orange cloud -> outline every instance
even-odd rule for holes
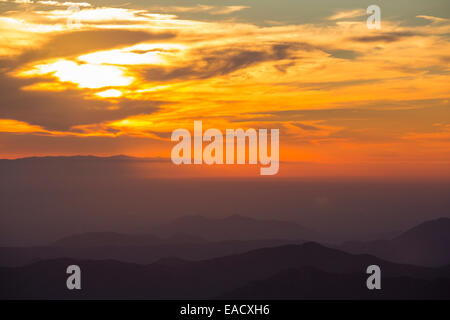
[[[450,22],[445,19],[423,15],[417,16],[433,22],[426,25],[407,25],[397,21],[383,21],[383,29],[379,31],[368,30],[363,19],[352,19],[365,14],[363,9],[340,11],[319,24],[305,24],[264,27],[247,22],[186,20],[169,13],[194,12],[225,14],[246,9],[240,5],[218,8],[211,6],[160,8],[159,12],[150,10],[87,6],[80,11],[81,27],[75,30],[67,26],[67,11],[49,6],[49,10],[8,13],[0,17],[0,30],[6,39],[0,47],[0,56],[6,77],[15,81],[16,88],[2,91],[11,105],[2,108],[2,132],[78,137],[130,137],[161,142],[176,128],[190,128],[194,120],[202,120],[205,126],[219,128],[280,128],[283,154],[290,161],[306,160],[327,162],[386,161],[412,161],[420,156],[431,159],[448,159],[439,153],[438,146],[448,149],[448,129],[437,130],[433,125],[448,115],[449,51]],[[426,141],[433,140],[434,147],[418,149]],[[23,106],[30,101],[36,102],[27,109]]]

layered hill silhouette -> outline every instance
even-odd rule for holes
[[[142,265],[111,261],[98,261],[63,259],[43,261],[23,267],[13,268],[0,268],[1,298],[77,299],[81,298],[92,299],[202,299],[226,297],[231,298],[243,297],[247,298],[260,297],[261,293],[255,293],[253,288],[270,287],[278,280],[282,280],[279,285],[287,285],[291,279],[292,291],[266,291],[267,297],[278,299],[293,297],[315,298],[314,288],[328,288],[331,292],[329,298],[357,297],[362,298],[383,298],[382,292],[360,295],[365,285],[366,267],[375,263],[381,267],[384,287],[389,288],[389,298],[403,299],[411,296],[411,292],[416,292],[413,298],[441,297],[446,298],[445,292],[450,292],[450,268],[437,269],[392,263],[369,255],[356,255],[329,248],[312,242],[301,245],[292,245],[254,250],[246,253],[199,261],[189,261],[178,259],[165,259],[149,265]],[[66,287],[66,267],[72,264],[80,265],[82,272],[82,290],[69,291]],[[390,282],[392,278],[403,279],[399,282]],[[351,287],[344,283],[351,278]],[[290,270],[296,270],[292,276]],[[299,280],[300,284],[292,283]]]
[[[194,234],[205,239],[214,241],[231,240],[251,240],[284,239],[297,240],[302,239],[315,240],[319,240],[321,236],[318,233],[301,226],[296,223],[287,221],[256,219],[239,215],[233,215],[222,218],[217,218],[213,219],[198,215],[196,216],[186,216],[176,219],[170,223],[158,227],[151,230],[156,234],[162,236],[171,236],[184,233]]]
[[[301,239],[316,240],[321,237],[319,234],[290,221],[271,220],[257,219],[239,215],[233,215],[222,218],[209,218],[198,215],[196,216],[184,216],[174,220],[169,223],[150,228],[150,234],[140,235],[129,235],[111,232],[95,232],[73,235],[61,239],[55,243],[56,245],[71,246],[122,245],[152,245],[164,242],[194,242],[240,240],[240,241],[255,240],[281,239],[292,240],[297,240]]]
[[[114,246],[144,246],[161,244],[163,240],[153,235],[148,234],[142,235],[131,235],[112,232],[92,232],[88,233],[78,234],[65,237],[56,241],[51,245],[58,247],[91,247]]]
[[[209,219],[198,216],[189,216],[175,220],[171,223],[151,229],[154,234],[127,234],[112,232],[93,232],[71,235],[53,242],[46,246],[26,247],[0,247],[0,266],[18,266],[41,260],[60,258],[95,259],[95,260],[110,259],[127,262],[140,263],[152,263],[159,259],[169,257],[175,257],[192,260],[198,260],[240,253],[259,248],[279,246],[289,244],[299,244],[305,242],[301,236],[312,235],[310,231],[294,223],[272,220],[261,220],[236,215],[220,219]]]
[[[152,263],[160,259],[170,257],[192,260],[200,260],[241,253],[260,248],[271,247],[306,242],[296,234],[307,234],[301,226],[283,221],[260,220],[239,216],[232,216],[221,219],[209,219],[197,216],[188,216],[154,229],[155,234],[143,234],[139,235],[108,232],[95,232],[72,235],[58,240],[46,246],[32,247],[0,247],[0,266],[19,266],[46,259],[67,258],[104,260],[108,259],[143,264]],[[450,264],[450,218],[442,218],[425,222],[409,230],[390,240],[380,240],[365,242],[348,242],[335,248],[352,253],[367,253],[389,261],[428,266],[441,266]],[[184,233],[188,231],[193,234]]]
[[[391,261],[428,266],[437,266],[450,264],[450,218],[441,218],[425,222],[418,225],[390,240],[381,240],[365,242],[347,242],[339,248],[353,253],[368,253]]]
[[[77,237],[61,240],[50,246],[34,247],[0,247],[0,266],[20,266],[43,260],[62,258],[67,258],[97,260],[115,260],[125,262],[144,264],[148,264],[164,258],[174,257],[191,260],[199,260],[246,252],[254,249],[272,247],[296,243],[302,243],[305,241],[277,240],[227,241],[207,242],[209,241],[195,242],[189,237],[184,242],[182,237],[168,241],[156,240],[154,244],[148,243],[121,245],[123,244],[112,245],[110,241],[108,245],[86,245],[91,242],[83,242],[81,247],[78,241],[72,243]]]

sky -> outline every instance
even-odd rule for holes
[[[449,66],[450,4],[447,0],[413,1],[340,1],[258,0],[236,1],[88,1],[79,3],[58,1],[0,1],[0,159],[53,155],[107,155],[123,154],[140,157],[169,157],[174,143],[169,140],[174,129],[183,128],[193,130],[194,120],[202,120],[204,128],[233,129],[263,128],[280,130],[280,161],[290,163],[279,171],[288,176],[306,172],[349,175],[395,174],[450,177],[450,141]],[[381,7],[381,30],[368,29],[366,8],[373,3]]]

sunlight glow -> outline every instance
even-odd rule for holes
[[[79,65],[72,61],[63,60],[54,63],[36,66],[37,74],[47,74],[52,73],[61,81],[65,81],[75,83],[81,88],[89,88],[93,89],[113,86],[126,86],[132,83],[134,79],[131,77],[124,76],[124,69],[119,67],[91,64],[85,64]]]
[[[96,93],[96,95],[105,98],[114,98],[121,97],[123,93],[121,91],[114,89],[111,89],[107,90]]]

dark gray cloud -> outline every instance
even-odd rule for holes
[[[272,121],[306,120],[310,121],[317,120],[326,120],[351,119],[355,120],[372,119],[377,119],[381,121],[387,122],[391,120],[399,121],[406,116],[413,118],[418,122],[425,121],[425,119],[433,119],[433,121],[439,122],[443,119],[448,119],[445,115],[450,116],[450,110],[447,103],[443,103],[443,99],[422,99],[420,100],[405,100],[401,101],[395,100],[370,101],[353,103],[352,107],[343,105],[341,106],[336,105],[335,108],[319,109],[301,109],[265,111],[259,111],[254,113],[259,121],[270,121],[269,116],[273,116]],[[246,118],[242,121],[255,121],[256,117],[250,119]],[[262,117],[258,116],[266,115]]]
[[[368,84],[379,82],[383,81],[383,79],[361,79],[357,80],[347,80],[341,81],[307,82],[295,82],[279,84],[279,85],[283,85],[297,87],[308,90],[332,90],[338,88]]]
[[[423,74],[425,73],[431,75],[446,75],[450,74],[450,69],[449,71],[448,65],[431,65],[423,67],[415,67],[414,65],[407,64],[403,65],[395,65],[389,68],[400,71],[405,73],[414,74]]]
[[[308,128],[301,126],[307,121],[320,121],[320,125],[325,129],[318,127],[321,131],[327,131],[326,125],[338,129],[319,139],[343,139],[368,143],[373,142],[401,140],[409,132],[436,133],[442,131],[441,127],[434,124],[446,123],[446,119],[450,119],[450,109],[443,99],[425,99],[423,100],[387,101],[359,103],[347,108],[309,109],[273,111],[249,113],[242,118],[234,118],[229,120],[233,122],[251,122],[262,121],[266,123],[275,123],[280,124],[289,122],[305,130]],[[310,137],[297,137],[307,143],[311,141]]]
[[[194,57],[200,57],[190,61],[188,65],[180,67],[165,67],[153,66],[139,71],[146,80],[151,81],[189,80],[192,79],[205,79],[228,74],[238,70],[252,66],[262,62],[297,58],[295,53],[299,50],[310,51],[317,48],[305,43],[295,42],[297,43],[285,43],[273,44],[268,48],[260,49],[238,48],[226,48],[211,50],[201,49],[192,53]]]
[[[290,62],[278,64],[273,66],[277,69],[277,70],[283,73],[285,73],[289,68],[294,66],[296,65],[296,61],[290,61]]]
[[[304,129],[302,130],[313,131],[318,131],[322,130],[318,127],[311,125],[304,124],[299,122],[295,123],[292,124],[296,126],[299,128]]]
[[[355,59],[361,55],[359,52],[351,50],[328,50],[327,53],[329,53],[332,57],[340,59],[354,60]]]
[[[27,80],[11,78],[1,74],[0,79],[0,94],[2,97],[0,107],[0,118],[13,119],[27,122],[31,124],[38,125],[50,130],[67,130],[72,126],[97,123],[105,121],[117,120],[129,116],[141,114],[150,114],[156,111],[165,102],[161,101],[142,100],[138,101],[125,99],[121,99],[116,105],[106,101],[84,99],[78,90],[66,90],[62,92],[28,91],[21,90],[20,87],[31,83],[38,80]]]
[[[91,52],[101,50],[111,49],[128,45],[136,44],[141,42],[158,41],[175,37],[175,34],[167,32],[161,33],[154,33],[143,31],[115,30],[88,30],[86,31],[76,31],[53,35],[43,43],[40,43],[38,47],[28,49],[17,57],[12,57],[9,59],[0,61],[0,66],[8,69],[12,69],[25,63],[52,58],[75,56]]]

